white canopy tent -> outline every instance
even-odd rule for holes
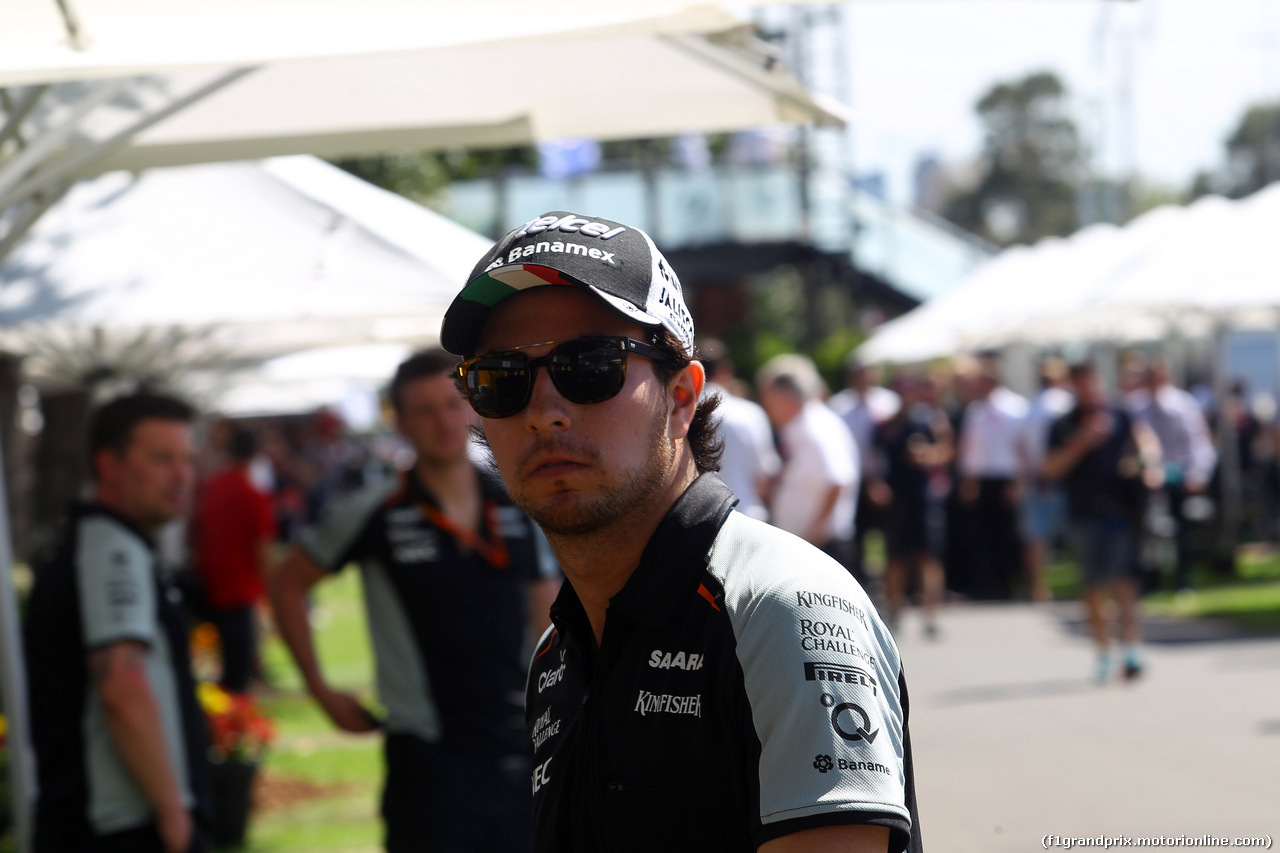
[[[1205,198],[1173,215],[1161,210],[1171,222],[1160,241],[1149,246],[1139,262],[1130,264],[1072,310],[1043,313],[1003,332],[1006,339],[1018,338],[1054,344],[1072,341],[1121,342],[1162,339],[1174,336],[1203,336],[1224,325],[1275,327],[1280,316],[1280,249],[1274,236],[1280,229],[1280,185],[1274,185],[1240,201],[1230,201],[1217,197]],[[1147,216],[1130,227],[1140,227]]]
[[[244,364],[313,347],[375,343],[424,344],[435,340],[441,316],[474,263],[493,242],[409,200],[377,188],[318,159],[301,155],[251,163],[227,163],[104,175],[79,185],[45,216],[0,269],[0,346],[14,352],[30,352],[27,342],[73,341],[100,332],[124,336],[158,328],[178,328],[223,363]]]
[[[46,43],[51,0],[15,0],[26,13],[0,27],[0,87],[6,87],[5,121],[0,136],[27,140],[21,151],[0,165],[0,209],[10,208],[8,234],[0,236],[0,254],[72,181],[99,171],[303,153],[332,157],[408,149],[506,146],[565,136],[611,139],[726,130],[797,120],[842,125],[845,109],[808,93],[781,67],[773,50],[752,36],[750,27],[717,6],[619,2],[588,7],[489,0],[464,4],[437,2],[318,2],[301,11],[296,2],[266,2],[248,12],[235,3],[176,4],[168,11],[128,0],[99,0],[89,6],[104,21],[82,51]]]
[[[1280,297],[1280,287],[1267,285],[1280,280],[1280,273],[1265,229],[1279,225],[1280,206],[1268,192],[1241,203],[1210,196],[1187,207],[1164,206],[1143,215],[1124,227],[1096,225],[1065,239],[1049,239],[1030,247],[1014,247],[999,255],[950,292],[879,328],[858,352],[866,361],[914,363],[967,351],[1025,343],[1054,346],[1088,340],[1121,341],[1160,338],[1171,329],[1166,320],[1193,322],[1218,309],[1251,309]]]
[[[378,390],[386,385],[400,363],[415,349],[407,343],[372,343],[320,347],[276,357],[257,365],[236,370],[201,371],[188,376],[182,385],[205,410],[229,417],[252,417],[306,413],[325,407],[333,407],[351,429],[362,430],[376,427],[382,414]]]

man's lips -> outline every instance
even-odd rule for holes
[[[524,465],[525,476],[536,478],[543,476],[561,476],[583,470],[591,465],[590,457],[584,457],[579,453],[565,452],[561,450],[546,450],[542,452],[535,451],[531,452]]]
[[[571,457],[555,455],[534,458],[526,467],[527,475],[531,477],[559,477],[588,468],[588,463]]]

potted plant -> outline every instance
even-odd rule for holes
[[[0,842],[6,837],[10,830],[12,821],[11,800],[11,793],[9,789],[9,777],[7,745],[7,722],[4,715],[0,713]],[[4,846],[0,843],[0,847]]]
[[[201,682],[197,689],[199,699],[208,720],[210,732],[210,760],[215,812],[212,839],[218,846],[240,846],[244,840],[252,803],[252,789],[262,757],[275,735],[273,723],[261,712],[253,695],[232,693],[212,682]]]

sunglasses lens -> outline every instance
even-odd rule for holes
[[[602,402],[616,396],[625,382],[626,353],[617,339],[584,338],[567,342],[555,348],[550,357],[550,372],[555,386],[566,399],[576,404],[588,404]]]
[[[623,338],[581,338],[558,344],[545,357],[531,359],[519,352],[496,353],[469,361],[465,366],[464,381],[467,398],[476,412],[484,418],[504,418],[516,414],[526,406],[531,396],[535,371],[540,364],[546,364],[555,387],[564,398],[575,404],[591,404],[605,401],[617,395],[625,383],[627,354]]]
[[[466,393],[475,411],[484,418],[502,418],[511,416],[521,410],[529,400],[532,384],[532,370],[526,358],[517,354],[497,354],[478,359],[467,366],[465,377]]]

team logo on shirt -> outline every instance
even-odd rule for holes
[[[558,668],[543,671],[539,676],[538,681],[537,691],[540,695],[544,690],[557,684],[564,680],[567,668],[565,661],[565,651],[560,651],[560,664]]]
[[[834,609],[853,616],[858,619],[864,629],[869,629],[867,615],[863,608],[845,598],[832,594],[809,591],[796,591],[797,605],[807,609],[813,609],[819,607]]]
[[[880,763],[845,759],[834,759],[828,755],[816,755],[812,766],[820,773],[825,774],[837,768],[842,771],[848,770],[877,772],[892,776],[892,771],[886,766]]]
[[[667,669],[679,669],[689,671],[699,670],[703,667],[705,660],[703,655],[699,653],[687,653],[683,651],[678,651],[673,654],[656,648],[651,654],[648,665],[652,668]]]
[[[855,684],[870,687],[874,696],[877,694],[877,683],[874,677],[866,671],[858,667],[850,665],[813,662],[804,663],[805,681],[818,681],[849,684]]]
[[[643,716],[653,713],[679,715],[702,716],[702,694],[687,695],[665,694],[657,694],[641,689],[638,693],[636,704],[633,710]]]
[[[535,721],[532,732],[532,745],[535,752],[549,739],[560,733],[562,720],[552,720],[550,707]]]
[[[537,794],[540,789],[551,781],[549,773],[549,766],[553,758],[549,758],[547,761],[538,766],[533,769],[531,774],[532,780],[532,793]]]
[[[880,732],[878,729],[872,730],[869,716],[864,709],[855,703],[847,702],[837,703],[835,697],[830,694],[823,694],[821,700],[822,706],[832,708],[831,723],[833,729],[838,736],[847,741],[866,741],[869,745],[873,743]]]
[[[135,607],[141,599],[141,591],[129,571],[127,555],[122,551],[117,551],[110,556],[111,567],[106,580],[106,592],[108,603],[115,612],[118,619],[124,618],[120,611]]]
[[[859,636],[854,630],[840,623],[801,618],[799,624],[802,649],[807,652],[833,652],[857,657],[873,668],[876,664],[876,659],[861,649],[857,642]]]

